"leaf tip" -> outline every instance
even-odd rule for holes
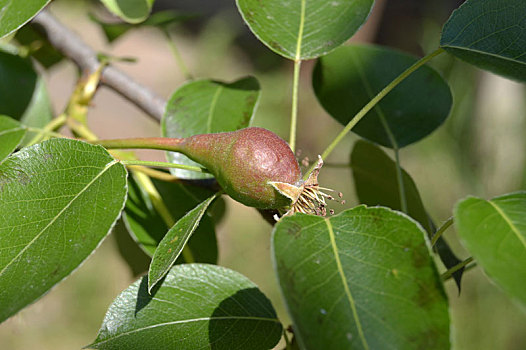
[[[152,295],[152,292],[158,281],[159,280],[151,277],[151,273],[149,271],[148,276],[148,294]]]
[[[97,349],[96,347],[97,341],[96,339],[94,342],[81,348],[82,349]]]

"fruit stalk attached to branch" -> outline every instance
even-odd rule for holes
[[[234,199],[248,206],[264,209],[276,209],[286,215],[298,212],[319,215],[325,215],[325,198],[333,198],[319,191],[317,180],[317,175],[322,164],[321,158],[316,168],[311,174],[307,181],[303,181],[299,165],[291,149],[285,141],[272,132],[262,128],[252,127],[232,132],[196,135],[186,138],[147,138],[112,140],[102,140],[92,142],[108,148],[140,148],[155,149],[178,152],[201,164],[214,176],[224,191]]]

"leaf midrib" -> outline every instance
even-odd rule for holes
[[[14,133],[16,132],[25,130],[25,128],[21,127],[18,127],[14,128],[1,131],[0,132],[0,136],[3,136],[10,133]]]
[[[222,91],[224,87],[220,85],[216,91],[212,99],[207,119],[207,133],[212,133],[212,122],[213,116],[215,112],[217,102]]]
[[[391,128],[388,123],[384,112],[381,106],[381,101],[374,106],[374,109],[377,113],[383,127],[394,149],[399,149],[398,143],[393,133]],[[363,67],[357,53],[353,51],[352,57],[358,72],[361,80],[364,86],[369,99],[372,99],[376,96],[373,92],[369,81],[364,73]]]
[[[142,331],[159,327],[169,326],[179,324],[206,321],[229,320],[248,320],[269,322],[278,323],[279,325],[280,321],[276,318],[270,318],[251,316],[224,316],[220,317],[206,317],[174,321],[162,323],[157,324],[139,328],[125,332],[119,334],[113,337],[107,339],[100,342],[96,342],[88,346],[97,346],[103,344],[121,337]]]
[[[57,221],[60,216],[71,206],[74,201],[78,198],[98,179],[109,169],[114,165],[118,163],[118,160],[113,160],[104,167],[99,174],[92,179],[85,187],[74,196],[56,216],[24,247],[10,262],[6,264],[4,268],[0,272],[0,277],[2,276],[9,266],[11,266],[35,241],[39,239],[43,234],[53,223]]]
[[[219,194],[219,191],[207,199],[190,211],[173,226],[166,235],[169,237],[169,232],[177,228],[177,224],[190,215],[194,213],[198,213],[190,222],[192,227],[187,227],[182,235],[175,235],[178,237],[182,237],[174,248],[176,248],[170,256],[169,263],[164,265],[160,273],[155,273],[151,268],[157,266],[156,262],[162,263],[161,257],[158,257],[157,252],[162,253],[160,249],[156,249],[152,259],[152,261],[148,275],[149,281],[148,279],[149,289],[150,289],[160,281],[166,274],[182,252],[185,246],[193,233],[197,228],[204,214],[212,202]]]
[[[305,23],[305,16],[306,0],[301,0],[300,17],[300,22],[298,32],[298,36],[296,46],[296,50],[295,61],[300,61],[301,59],[301,54],[302,44],[303,34]]]
[[[522,244],[525,249],[526,249],[526,240],[521,234],[518,229],[513,223],[511,220],[499,206],[495,203],[491,201],[487,201],[504,220],[509,226],[512,232],[516,235],[518,239]]]
[[[520,65],[526,66],[526,63],[522,61],[519,61],[514,58],[512,58],[488,52],[475,49],[462,46],[450,45],[442,45],[441,47],[445,49],[449,49],[448,48],[471,52],[480,54],[481,55],[485,55],[504,60],[519,64]],[[524,52],[520,55],[516,57],[520,57],[526,54],[526,52]]]
[[[9,7],[11,6],[13,1],[10,1],[8,0],[7,4],[0,10],[0,21],[2,21],[2,20],[5,16],[8,11]],[[0,34],[1,36],[1,32]]]
[[[354,299],[352,296],[341,262],[338,249],[336,244],[335,237],[330,219],[324,219],[328,229],[330,238],[331,244],[333,248],[334,255],[337,266],[338,272],[340,276],[345,292],[347,299],[350,304],[352,310],[353,316],[356,322],[356,325],[360,338],[365,349],[369,350],[369,347],[364,335],[362,327],[357,311]]]

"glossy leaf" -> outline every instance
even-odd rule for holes
[[[256,350],[271,349],[277,344],[281,336],[282,327],[270,302],[250,280],[236,272],[216,265],[192,264],[174,266],[153,295],[148,294],[146,277],[134,283],[114,300],[107,313],[95,342],[88,348],[137,350],[150,349],[195,349]]]
[[[208,80],[191,81],[177,89],[168,102],[162,122],[162,137],[187,137],[197,134],[225,132],[238,130],[249,126],[253,117],[260,94],[259,82],[253,77],[246,77],[231,83],[226,83]],[[171,169],[172,174],[178,177],[190,179],[205,178],[211,178],[211,175],[176,169]],[[166,154],[169,161],[181,164],[195,165],[197,164],[181,154],[170,152]]]
[[[122,210],[126,194],[126,172],[123,166],[117,162],[101,147],[67,139],[54,139],[25,148],[6,159],[0,166],[0,322],[37,299],[68,275],[87,258],[107,234]]]
[[[417,61],[415,57],[383,47],[363,45],[350,45],[338,49],[326,56],[319,59],[313,73],[313,85],[317,98],[328,113],[343,125],[347,124],[355,114],[379,92],[406,69]],[[362,137],[387,147],[394,147],[388,132],[391,133],[398,147],[406,146],[423,138],[439,127],[448,116],[452,103],[452,97],[449,87],[436,71],[424,65],[396,87],[375,106],[352,130]]]
[[[522,0],[468,0],[454,12],[443,28],[440,45],[448,52],[465,61],[479,67],[517,80],[526,81],[526,20],[525,16],[526,10],[526,2]]]
[[[301,0],[293,1],[271,0],[262,1],[258,0],[237,0],[236,2],[244,20],[255,35],[260,40],[272,50],[287,58],[295,60],[303,60],[315,58],[330,52],[350,38],[366,20],[372,8],[374,0],[342,0],[338,1],[316,0]]]
[[[134,239],[147,255],[152,256],[159,243],[170,228],[165,222],[162,216],[155,208],[150,197],[139,185],[131,175],[128,179],[128,197],[123,218],[127,228]],[[179,183],[170,183],[152,179],[153,184],[161,196],[173,220],[177,221],[189,211],[212,195],[214,191],[194,186],[190,186]],[[213,219],[208,215],[204,215],[197,229],[188,242],[189,249],[195,262],[217,263],[218,249]],[[176,263],[184,263],[184,258],[180,256]]]
[[[0,0],[0,38],[1,38],[15,31],[27,22],[32,18],[52,0],[26,0],[22,1],[18,0]]]
[[[351,156],[351,164],[356,192],[360,202],[369,206],[385,206],[395,210],[402,211],[399,188],[397,177],[396,163],[384,152],[377,146],[365,141],[360,140],[355,143]],[[420,223],[428,233],[430,237],[435,234],[436,228],[425,209],[418,190],[413,180],[405,170],[401,169],[405,192],[408,212],[406,213]],[[452,251],[443,238],[438,239],[435,248],[446,268],[452,268],[461,262]],[[452,274],[460,291],[463,268]]]
[[[460,201],[455,208],[455,225],[462,242],[491,280],[501,287],[511,296],[526,307],[526,192],[516,192],[488,200],[472,197]]]
[[[9,117],[0,115],[0,163],[10,154],[15,150],[22,140],[24,136],[26,131],[21,124],[17,121]]]
[[[275,264],[281,288],[294,324],[294,332],[302,349],[449,349],[449,320],[447,299],[439,276],[430,253],[425,233],[417,223],[403,214],[381,207],[370,208],[360,206],[328,218],[299,214],[283,218],[274,228],[272,245]]]
[[[106,7],[109,11],[118,16],[125,21],[131,23],[138,23],[143,21],[149,16],[154,0],[128,0],[124,1],[120,0],[100,0]]]
[[[217,197],[217,193],[210,197],[198,205],[175,223],[175,225],[168,231],[159,244],[153,255],[148,274],[148,290],[150,291],[166,274],[175,262],[193,233],[200,223],[201,219],[212,202]]]

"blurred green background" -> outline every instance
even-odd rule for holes
[[[401,151],[402,165],[413,177],[421,192],[425,205],[437,224],[446,220],[458,200],[470,194],[486,198],[526,188],[526,92],[523,85],[504,79],[442,55],[432,62],[450,84],[454,97],[454,106],[448,121],[429,137]],[[269,128],[285,138],[288,134],[292,71],[292,63],[277,56],[256,40],[242,22],[233,1],[201,0],[178,2],[157,0],[156,10],[170,8],[199,16],[186,24],[173,26],[172,34],[184,60],[195,77],[231,81],[246,75],[255,75],[262,85],[262,95],[253,125]],[[110,302],[135,279],[117,251],[115,240],[111,235],[94,254],[71,276],[34,304],[0,325],[0,348],[8,350],[29,349],[78,349],[93,341]],[[465,273],[460,296],[452,281],[445,282],[451,307],[453,347],[457,349],[526,349],[526,315],[486,278],[479,267]],[[52,12],[98,51],[117,56],[136,57],[137,63],[117,63],[119,67],[166,98],[185,80],[163,36],[153,28],[134,29],[111,45],[107,44],[99,27],[88,18],[88,12],[106,16],[94,1],[55,0],[50,7]],[[352,40],[379,43],[422,55],[437,48],[441,27],[451,12],[462,0],[408,0],[404,1],[377,1],[369,21]],[[228,199],[226,216],[218,228],[220,264],[240,272],[258,284],[272,301],[284,323],[290,323],[280,296],[270,258],[270,226],[253,210]],[[100,89],[90,112],[90,124],[101,138],[141,136],[159,136],[159,126],[110,90]],[[300,91],[298,146],[303,156],[314,160],[341,128],[317,103],[310,84],[313,61],[303,63]],[[325,166],[320,176],[321,185],[343,192],[347,208],[356,205],[351,173],[347,165],[352,144],[358,138],[353,134],[343,141],[327,162],[337,166]],[[44,74],[57,112],[63,109],[76,80],[76,69],[70,62],[62,62]],[[468,257],[451,228],[445,237],[460,257]],[[162,152],[142,151],[141,158],[163,160]]]

